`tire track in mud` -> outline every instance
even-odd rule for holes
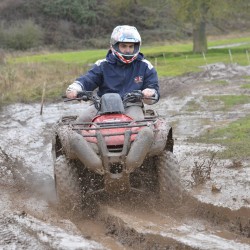
[[[194,204],[190,205],[191,204],[186,205],[180,209],[176,208],[147,209],[135,208],[131,209],[131,207],[123,204],[121,207],[113,206],[108,206],[102,207],[101,217],[105,221],[108,234],[118,239],[121,243],[134,249],[219,249],[231,250],[240,249],[250,249],[250,239],[237,229],[237,233],[228,230],[228,227],[233,225],[233,220],[224,222],[224,225],[218,221],[214,223],[209,222],[211,218],[206,217],[203,219],[196,213]],[[211,206],[206,208],[201,203],[204,213],[210,213]],[[233,214],[238,218],[234,213],[230,213],[229,217]]]
[[[43,222],[39,220],[32,216],[28,215],[24,212],[18,213],[6,213],[0,216],[0,249],[23,249],[27,250],[32,249],[75,249],[101,250],[106,249],[102,245],[94,241],[83,238],[80,234],[80,232],[75,229],[68,232],[64,229],[54,226],[49,223]]]
[[[250,209],[246,207],[241,207],[240,209],[236,210],[231,210],[230,208],[224,207],[219,207],[212,204],[200,203],[199,205],[198,203],[196,210],[196,214],[201,218],[203,218],[212,222],[217,225],[222,225],[229,230],[236,233],[240,235],[242,235],[250,239]],[[250,244],[249,247],[250,249]]]
[[[5,215],[1,215],[0,218],[0,248],[3,249],[46,249],[46,245],[41,243],[35,238],[34,238],[19,225],[14,222],[13,219]]]

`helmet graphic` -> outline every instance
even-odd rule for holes
[[[141,44],[141,38],[139,33],[135,27],[126,25],[121,25],[123,26],[117,26],[113,31],[111,35],[110,43],[112,52],[121,62],[128,64],[134,61],[137,57],[139,53]],[[134,49],[133,53],[129,54],[123,54],[119,49],[119,43],[134,43]]]

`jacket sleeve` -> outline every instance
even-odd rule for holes
[[[150,89],[154,89],[156,92],[156,100],[149,104],[157,103],[160,97],[159,86],[158,81],[158,77],[157,73],[155,69],[151,63],[145,59],[143,60],[147,65],[144,78],[143,89],[150,88]]]
[[[105,60],[98,60],[94,65],[87,73],[77,78],[76,79],[74,82],[80,85],[82,89],[89,91],[93,91],[95,89],[101,84],[103,80],[102,63]]]

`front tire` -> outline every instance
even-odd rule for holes
[[[167,203],[177,204],[181,203],[182,199],[183,190],[181,186],[180,169],[180,167],[178,163],[176,158],[172,152],[168,151],[165,150],[161,155],[157,157],[156,162],[157,169],[158,175],[158,183],[159,197],[162,202]]]

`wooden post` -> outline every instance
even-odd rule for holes
[[[250,64],[250,60],[248,50],[246,50],[246,54],[248,62],[249,66]]]
[[[204,52],[202,52],[203,56],[206,66],[209,77],[211,76],[210,73],[209,68],[207,62],[206,57]]]
[[[40,115],[44,114],[43,113],[44,100],[46,87],[46,82],[44,82],[43,87],[42,96],[41,100],[41,104]]]
[[[155,58],[155,68],[157,71],[157,58]]]
[[[166,60],[165,53],[163,53],[164,63],[166,66]]]
[[[203,58],[205,62],[205,63],[208,70],[208,66],[205,54],[206,53],[202,52]]]
[[[229,54],[231,63],[233,64],[233,58],[230,48],[229,50]]]

